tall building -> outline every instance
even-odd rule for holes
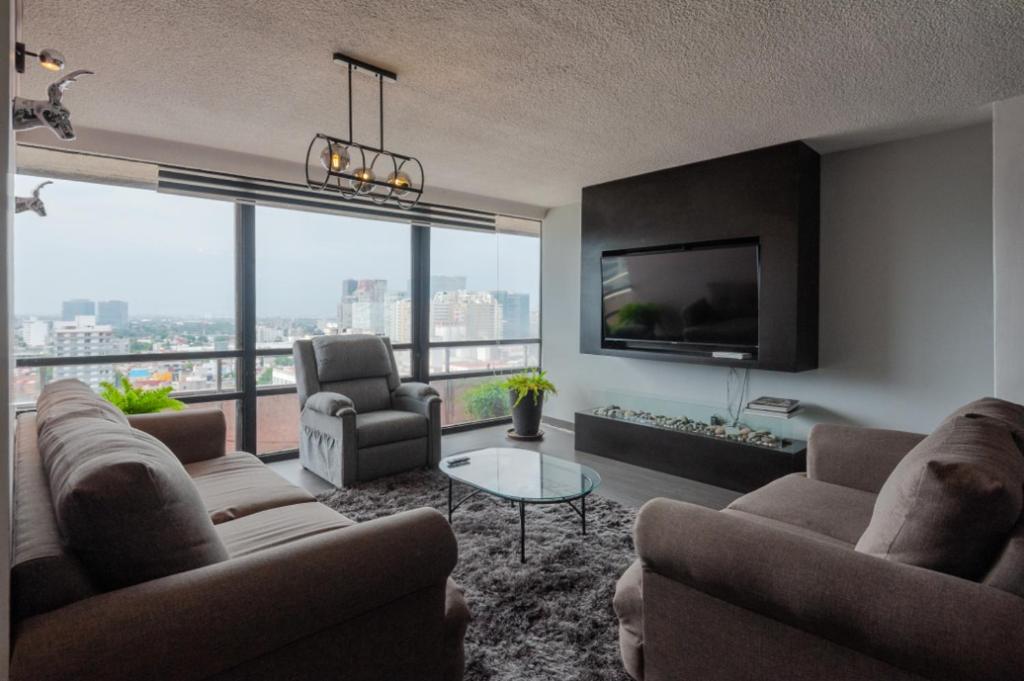
[[[465,330],[457,293],[448,291],[438,291],[431,295],[430,318],[431,338],[435,340],[448,341],[465,340]]]
[[[89,357],[113,354],[115,348],[112,328],[108,325],[98,325],[95,316],[79,315],[72,321],[60,321],[54,323],[52,331],[55,357]],[[75,378],[82,381],[94,389],[99,389],[101,382],[113,380],[114,374],[112,366],[104,364],[65,366],[54,367],[54,380]]]
[[[501,324],[501,307],[493,296],[489,293],[474,293],[464,296],[466,336],[466,340],[489,340],[498,338]]]
[[[365,279],[359,280],[347,279],[342,282],[342,298],[338,307],[339,325],[342,333],[367,333],[382,334],[386,333],[387,306],[387,280],[377,279]]]
[[[431,337],[437,340],[448,341],[477,340],[492,340],[498,338],[501,316],[501,308],[494,296],[486,292],[438,291],[431,298]]]
[[[531,337],[530,328],[530,296],[526,293],[515,293],[504,291],[495,291],[494,296],[501,308],[501,324],[502,338],[509,339],[527,338]]]
[[[73,321],[80,316],[96,316],[96,305],[94,301],[86,299],[73,299],[62,302],[62,312],[61,317],[62,321]]]
[[[97,323],[101,325],[109,325],[115,330],[122,330],[128,327],[128,304],[126,301],[114,300],[108,301],[100,301],[97,305]]]
[[[33,317],[21,321],[19,332],[22,341],[25,346],[29,348],[41,348],[45,346],[49,338],[50,323]]]
[[[466,290],[467,286],[467,278],[463,276],[432,275],[430,278],[430,292],[431,296],[438,292],[453,292]]]
[[[393,343],[407,343],[412,341],[412,300],[408,298],[400,298],[389,302],[388,326],[386,332]]]

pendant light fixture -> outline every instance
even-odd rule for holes
[[[334,53],[333,62],[347,67],[348,119],[348,138],[344,139],[321,133],[315,134],[308,147],[306,157],[306,178],[309,189],[340,194],[345,200],[363,196],[380,205],[392,203],[402,209],[411,209],[420,200],[424,185],[424,175],[421,163],[415,158],[384,149],[384,122],[383,89],[385,80],[398,82],[395,73],[339,53]],[[379,81],[379,147],[354,142],[353,135],[352,76],[354,71],[365,71]]]

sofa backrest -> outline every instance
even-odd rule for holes
[[[344,395],[353,401],[358,412],[368,412],[391,408],[391,393],[400,383],[389,339],[372,335],[338,335],[318,337],[307,341],[296,341],[294,351],[300,406],[304,406],[306,399],[317,392],[335,392]]]

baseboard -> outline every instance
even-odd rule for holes
[[[574,432],[575,427],[573,422],[555,418],[556,417],[542,416],[542,422],[552,427],[570,432]]]

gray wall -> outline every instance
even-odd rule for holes
[[[1021,340],[1024,336],[1024,306],[1021,294],[1024,290],[1024,179],[1024,96],[993,104],[993,193],[994,281],[995,288],[994,311],[994,378],[996,396],[1024,404],[1024,354],[1021,350]]]
[[[992,127],[984,125],[828,155],[822,158],[821,240],[820,369],[797,374],[751,371],[750,397],[766,394],[797,398],[813,406],[791,424],[797,436],[804,434],[811,423],[822,420],[926,431],[961,403],[993,392]],[[579,353],[580,206],[575,204],[550,210],[543,227],[543,363],[560,392],[546,406],[547,415],[571,421],[575,411],[603,404],[615,391],[678,400],[725,405],[727,368],[583,355]]]

